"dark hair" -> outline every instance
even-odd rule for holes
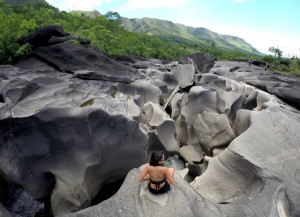
[[[161,161],[164,155],[164,152],[162,151],[156,151],[152,153],[151,158],[149,164],[152,166],[157,166],[161,165],[159,163],[159,161]]]

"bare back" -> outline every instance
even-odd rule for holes
[[[147,170],[149,175],[150,179],[154,181],[160,181],[166,178],[167,174],[167,172],[168,168],[159,166],[153,167],[155,166],[148,166]]]
[[[161,181],[165,179],[166,179],[167,182],[171,184],[174,184],[173,176],[174,174],[174,169],[172,168],[163,167],[159,166],[145,166],[145,167],[140,175],[139,180],[142,181],[147,174],[151,180],[156,181]]]

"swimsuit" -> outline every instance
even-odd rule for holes
[[[170,185],[166,180],[166,179],[161,180],[163,181],[154,181],[150,179],[150,183],[148,184],[148,188],[151,193],[156,194],[160,194],[165,193],[170,190],[172,189],[170,189]],[[157,189],[153,189],[150,184],[154,184],[156,188]],[[165,183],[165,185],[163,187],[159,189],[160,185],[162,184]]]

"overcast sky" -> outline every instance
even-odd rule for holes
[[[50,4],[62,10],[68,11],[73,10],[97,10],[104,14],[109,11],[116,11],[122,16],[129,18],[138,18],[147,17],[168,20],[189,26],[198,27],[204,27],[217,33],[235,36],[242,38],[260,51],[268,54],[268,47],[276,47],[280,48],[286,57],[288,54],[300,56],[300,0],[45,0]]]

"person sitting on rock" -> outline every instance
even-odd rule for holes
[[[174,170],[175,169],[171,168],[164,167],[165,160],[165,156],[163,152],[161,151],[156,151],[152,153],[149,165],[145,166],[140,175],[138,179],[141,182],[149,179],[149,181],[148,188],[151,193],[156,194],[160,194],[168,192],[170,189],[170,184],[174,184],[173,175],[174,177]]]

